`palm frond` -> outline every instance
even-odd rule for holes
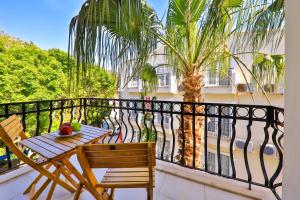
[[[79,74],[87,78],[90,64],[96,64],[109,70],[119,73],[127,73],[129,76],[132,71],[128,70],[128,66],[134,68],[134,72],[145,63],[149,54],[156,48],[157,42],[156,36],[149,32],[154,27],[158,21],[157,16],[152,8],[142,1],[134,0],[125,0],[121,1],[115,0],[87,0],[82,6],[79,14],[72,19],[70,25],[70,43],[69,53],[75,57],[77,61],[77,68],[73,72],[77,75],[76,80],[80,79]],[[134,63],[128,63],[129,60],[134,60]]]
[[[284,36],[285,14],[284,0],[258,0],[254,3],[250,0],[246,0],[243,5],[245,9],[239,13],[239,21],[255,16],[254,20],[249,20],[249,23],[239,29],[235,42],[235,48],[242,49],[251,48],[258,51],[267,45],[271,45],[272,49],[276,49],[282,40]]]

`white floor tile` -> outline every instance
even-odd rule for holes
[[[164,182],[161,189],[159,193],[163,194],[168,197],[175,200],[181,200],[185,199],[192,200],[204,200],[204,186],[199,184],[195,184],[194,182],[186,180],[181,178],[166,174]]]
[[[207,186],[205,186],[205,200],[252,200],[249,198],[243,197],[239,195],[237,195],[221,190]]]

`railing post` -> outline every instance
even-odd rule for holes
[[[61,109],[60,116],[61,118],[60,123],[60,127],[62,125],[64,118],[64,114],[63,116],[64,112],[64,100],[61,100]]]
[[[39,135],[40,125],[40,102],[37,102],[36,105],[37,106],[36,109],[37,109],[36,112],[37,110],[36,117],[37,121],[36,122],[36,131],[35,135],[38,136]]]
[[[82,98],[80,98],[79,112],[78,118],[77,121],[80,122],[81,121],[82,113]]]
[[[48,133],[52,132],[51,131],[53,120],[52,121],[53,107],[53,103],[51,100],[49,103],[49,120]]]
[[[207,145],[208,139],[208,107],[209,106],[205,105],[205,116],[204,120],[205,122],[204,137],[204,152],[205,166],[205,170],[207,173],[208,169],[208,144]]]
[[[23,131],[26,132],[26,107],[25,103],[22,103],[22,119]]]
[[[12,163],[10,155],[10,151],[8,147],[6,145],[5,147],[6,153],[8,164],[8,168],[11,169],[12,167]],[[8,105],[5,105],[5,118],[9,118],[9,109]]]
[[[89,124],[87,122],[87,100],[88,99],[84,98],[84,106],[83,104],[84,108],[84,115],[85,125]]]

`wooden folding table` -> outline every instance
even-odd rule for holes
[[[96,142],[103,137],[104,137],[111,133],[111,131],[105,129],[84,125],[83,124],[81,130],[79,134],[71,137],[57,138],[57,132],[52,133],[34,137],[20,141],[20,144],[30,149],[34,152],[40,155],[50,163],[57,167],[55,178],[52,184],[48,194],[47,199],[51,199],[52,195],[57,183],[56,180],[58,180],[60,175],[63,174],[72,185],[77,189],[78,185],[74,179],[69,175],[72,174],[82,183],[86,181],[84,178],[77,170],[68,159],[76,152],[76,147],[79,145],[87,144]],[[50,182],[46,181],[39,192],[41,193],[43,189],[45,189]],[[42,177],[38,177],[34,182],[36,182]]]

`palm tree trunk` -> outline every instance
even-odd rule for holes
[[[201,144],[203,137],[203,117],[197,116],[195,118],[195,125],[193,125],[193,115],[184,115],[179,128],[177,131],[178,135],[178,155],[175,157],[185,165],[193,167],[193,157],[195,154],[195,167],[201,167],[202,163],[201,159],[202,155],[202,149]],[[201,90],[204,84],[203,81],[203,74],[189,74],[183,78],[183,92],[184,90],[183,99],[184,102],[190,102],[201,103],[204,101],[201,94]],[[184,113],[193,113],[193,106],[188,105],[184,105]],[[195,105],[195,113],[204,113],[204,106],[199,106]],[[195,153],[194,150],[194,145],[195,147]]]

